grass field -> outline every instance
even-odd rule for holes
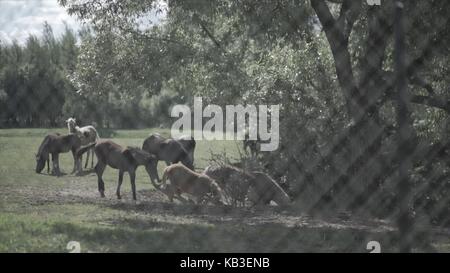
[[[48,176],[45,168],[43,174],[36,174],[34,156],[44,136],[49,132],[66,133],[66,128],[58,129],[0,129],[0,252],[68,252],[66,246],[69,241],[80,241],[81,252],[301,252],[309,251],[318,252],[341,251],[366,252],[367,241],[379,240],[383,251],[394,251],[393,229],[389,224],[381,221],[368,221],[329,219],[325,221],[271,207],[260,209],[237,209],[169,203],[166,197],[153,189],[143,168],[138,169],[137,178],[138,202],[132,202],[128,176],[125,175],[122,191],[123,200],[116,200],[117,171],[107,167],[104,177],[107,197],[101,200],[97,191],[96,173],[89,172],[82,176],[70,175],[73,163],[70,152],[59,157],[61,169],[65,174],[61,177]],[[198,141],[196,155],[196,167],[202,168],[208,165],[211,153],[225,153],[232,158],[238,156],[237,143],[230,141]],[[169,131],[158,129],[124,130],[100,132],[101,136],[112,137],[118,144],[141,146],[144,139],[151,132],[158,132],[168,135]],[[448,236],[444,233],[433,238],[439,250],[449,250]],[[160,176],[165,164],[159,163]]]

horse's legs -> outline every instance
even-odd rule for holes
[[[93,168],[94,164],[93,165],[94,161],[94,154],[95,156],[94,146],[91,150],[92,155],[91,160],[91,168]]]
[[[59,176],[61,175],[59,165],[59,155],[58,153],[53,153],[52,155],[53,169],[54,175],[55,173],[58,177]]]
[[[51,173],[52,175],[56,175],[56,171],[57,167],[56,166],[56,162],[55,155],[53,154],[51,154],[52,158],[52,169]]]
[[[72,148],[72,152],[74,163],[73,169],[71,173],[73,174],[74,173],[78,171],[79,172],[81,172],[81,164],[83,155],[81,154],[78,158],[76,155],[77,150],[74,148]]]
[[[98,189],[101,196],[101,197],[105,197],[104,192],[105,188],[104,187],[104,182],[102,178],[103,173],[106,167],[106,166],[103,162],[99,161],[98,161],[95,167],[95,170],[98,177]]]
[[[156,177],[158,182],[161,182],[160,177],[159,179],[158,168],[157,169],[159,161],[156,162],[156,168],[155,166],[156,172]]]
[[[119,170],[118,184],[116,194],[118,199],[121,199],[120,190],[123,180],[124,172],[121,170]]]
[[[87,169],[88,164],[89,160],[89,157],[92,149],[89,149],[87,152],[86,160],[84,168]],[[82,165],[82,160],[81,163]]]
[[[135,170],[129,170],[129,173],[131,185],[133,196],[133,200],[137,200],[136,198],[136,194],[135,177]]]
[[[49,154],[46,161],[47,161],[47,173],[50,173],[50,159]]]

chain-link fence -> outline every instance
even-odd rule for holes
[[[323,228],[317,241],[339,242],[339,246],[327,248],[336,251],[366,251],[364,243],[374,238],[390,251],[442,251],[438,237],[449,235],[450,213],[450,143],[450,109],[448,61],[448,1],[324,1],[210,1],[163,2],[163,18],[150,27],[133,25],[140,18],[148,19],[156,1],[144,1],[136,5],[120,1],[58,1],[73,15],[93,25],[77,34],[69,30],[58,39],[47,24],[42,39],[31,36],[24,45],[0,43],[0,127],[62,127],[68,117],[76,117],[79,124],[94,124],[102,138],[115,138],[116,130],[154,127],[156,131],[170,128],[174,121],[169,114],[176,104],[192,106],[194,97],[202,96],[206,105],[280,105],[279,128],[279,148],[271,152],[259,151],[264,140],[258,138],[239,141],[238,157],[212,152],[195,171],[205,170],[225,191],[228,206],[221,209],[221,216],[247,220],[262,211],[274,213],[255,224],[273,223],[278,216],[285,224],[270,243],[273,249],[261,248],[256,250],[297,251],[287,243],[303,233],[314,237],[314,228]],[[316,248],[313,241],[300,251],[324,251],[323,247]],[[181,161],[179,154],[166,161],[157,152],[149,151],[169,163]],[[304,221],[312,230],[296,230],[303,227],[301,223],[289,225],[289,221]],[[208,145],[198,141],[195,158]],[[200,230],[193,235],[208,237],[208,231]],[[140,133],[132,137],[143,141],[145,137]],[[204,118],[200,122],[202,128],[210,119]],[[349,234],[336,231],[343,226]],[[321,219],[325,224],[310,219]]]

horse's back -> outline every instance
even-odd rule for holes
[[[258,194],[264,201],[268,201],[273,200],[279,205],[286,205],[290,203],[290,199],[288,195],[275,180],[268,175],[264,173],[260,172],[253,172],[254,179],[252,185],[256,190]]]
[[[124,164],[124,159],[128,160],[129,154],[127,151],[127,149],[116,143],[111,140],[99,140],[95,145],[94,151],[98,159],[99,160],[113,168],[117,169],[122,167]]]
[[[161,144],[167,140],[167,139],[163,137],[159,134],[157,133],[155,133],[148,136],[144,141],[142,148],[144,150],[148,152],[156,155],[159,153],[161,146]]]

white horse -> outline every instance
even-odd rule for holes
[[[80,139],[83,146],[97,141],[99,140],[99,136],[96,130],[93,126],[90,125],[82,127],[76,126],[76,119],[74,118],[70,118],[66,120],[66,121],[69,131],[69,133],[73,133],[77,135]],[[89,159],[89,155],[92,154],[91,167],[92,169],[93,167],[94,155],[94,147],[93,147],[87,151],[87,156],[85,166],[85,168],[87,168]],[[81,155],[80,162],[82,162],[82,157]]]

